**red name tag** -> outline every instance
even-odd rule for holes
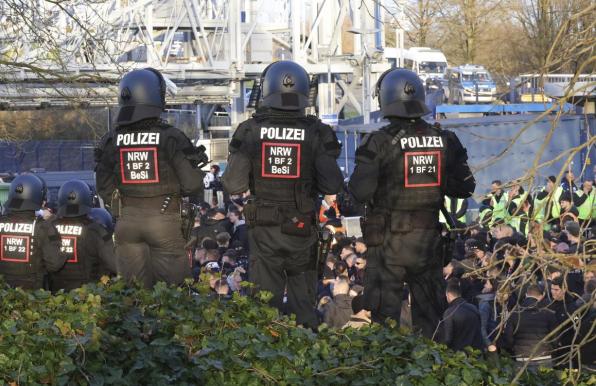
[[[0,239],[0,260],[2,261],[20,263],[28,263],[30,254],[30,244],[31,240],[30,236],[2,235]]]
[[[441,151],[424,151],[420,152],[404,152],[404,164],[405,186],[407,188],[436,187],[441,185]]]
[[[291,179],[300,177],[301,144],[264,142],[262,145],[262,177]]]
[[[77,237],[73,236],[61,236],[61,252],[69,257],[66,262],[69,263],[78,263],[77,242]]]
[[[123,184],[137,184],[160,183],[159,174],[157,147],[146,147],[144,148],[120,148],[120,164],[121,180]]]

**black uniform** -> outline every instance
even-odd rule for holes
[[[103,275],[108,275],[117,272],[114,251],[114,246],[111,236],[106,229],[86,216],[66,218],[57,219],[54,223],[61,238],[61,252],[67,262],[61,270],[50,275],[50,290],[55,291],[62,289],[70,290],[81,286],[86,283],[96,281]]]
[[[11,182],[6,208],[9,212],[5,215],[0,217],[0,274],[3,275],[9,285],[29,289],[47,288],[46,273],[59,270],[64,264],[64,258],[59,254],[60,239],[56,228],[50,223],[35,215],[35,211],[41,208],[46,198],[47,190],[44,180],[32,174],[21,174]]]
[[[412,306],[412,324],[430,338],[434,333],[445,307],[441,237],[441,230],[438,219],[445,194],[454,198],[470,198],[476,184],[467,164],[467,154],[455,134],[435,127],[419,118],[429,111],[424,102],[424,89],[416,74],[408,70],[396,69],[385,73],[379,80],[379,100],[383,114],[392,123],[366,137],[356,153],[356,166],[349,184],[350,191],[358,201],[370,204],[363,232],[368,247],[364,294],[367,306],[376,320],[381,321],[389,317],[399,322],[404,282],[409,284]]]
[[[244,207],[243,213],[248,224],[251,261],[249,271],[250,280],[257,284],[258,288],[272,292],[274,296],[271,304],[281,309],[284,290],[287,286],[288,310],[296,314],[298,323],[315,327],[318,323],[314,308],[316,281],[316,270],[313,249],[318,237],[314,228],[314,217],[316,193],[334,194],[341,190],[343,178],[336,161],[341,149],[333,130],[315,117],[305,116],[297,111],[279,111],[271,109],[263,109],[237,128],[231,143],[228,165],[223,177],[224,186],[230,194],[238,194],[250,190],[253,195],[252,202]]]
[[[189,259],[184,250],[185,241],[181,229],[181,196],[203,195],[203,173],[198,167],[204,156],[181,131],[160,121],[159,116],[165,105],[165,84],[160,73],[152,69],[130,71],[121,81],[119,101],[121,108],[118,114],[116,130],[106,134],[96,152],[96,184],[98,193],[106,203],[112,203],[113,214],[119,217],[115,232],[115,238],[118,273],[127,279],[139,279],[147,287],[151,287],[160,280],[170,283],[180,283],[186,278],[191,276]],[[120,198],[112,201],[114,190],[118,190]],[[114,206],[117,201],[119,207]]]
[[[39,289],[44,288],[45,276],[48,272],[56,272],[64,266],[65,258],[59,253],[60,245],[60,237],[55,227],[50,223],[35,215],[34,211],[25,211],[21,212],[13,212],[0,217],[0,271],[9,285],[26,289]]]

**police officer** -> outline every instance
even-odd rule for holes
[[[109,211],[104,208],[91,208],[88,214],[88,217],[95,222],[101,225],[108,233],[110,238],[112,238],[114,231],[114,226],[115,226],[113,218]]]
[[[426,105],[423,86],[416,73],[403,69],[393,69],[384,73],[377,84],[377,90],[381,112],[390,121],[388,125],[366,137],[356,153],[356,166],[349,184],[350,191],[358,201],[368,202],[370,206],[363,227],[364,237],[368,247],[364,294],[367,306],[376,321],[382,321],[389,317],[399,322],[400,318],[403,285],[406,281],[410,289],[412,308],[412,324],[428,337],[433,335],[445,306],[442,273],[441,239],[438,214],[445,195],[455,198],[469,198],[475,187],[475,181],[467,164],[467,154],[456,135],[429,124],[420,118],[430,112]]]
[[[182,196],[203,196],[203,174],[198,165],[205,161],[204,153],[194,147],[188,138],[179,130],[161,121],[160,115],[165,106],[166,85],[163,76],[155,69],[148,68],[129,72],[122,79],[119,86],[119,110],[116,121],[117,127],[105,135],[96,151],[96,186],[99,195],[118,219],[115,232],[115,238],[118,273],[128,280],[137,279],[150,288],[159,280],[169,283],[180,283],[190,275],[190,265],[184,251],[185,241],[182,234],[181,205]]]
[[[105,228],[88,217],[92,207],[92,194],[88,185],[78,180],[72,180],[63,184],[58,193],[58,218],[54,223],[61,237],[61,252],[66,260],[66,264],[61,270],[50,275],[50,290],[55,291],[62,289],[71,290],[89,282],[98,280],[102,275],[116,272],[116,265],[114,253],[114,248],[111,236]]]
[[[314,309],[316,280],[316,262],[313,249],[318,237],[314,228],[316,193],[335,194],[342,189],[343,178],[336,161],[341,149],[333,130],[315,117],[305,116],[304,110],[309,104],[309,78],[307,72],[299,65],[290,61],[278,61],[268,66],[262,74],[261,97],[258,110],[252,118],[240,124],[231,141],[227,168],[223,177],[223,185],[230,194],[239,194],[249,190],[254,196],[244,207],[243,213],[249,226],[250,261],[249,278],[259,288],[273,293],[272,305],[281,309],[285,287],[287,290],[288,311],[296,314],[297,323],[314,328],[319,323]]]
[[[35,211],[40,209],[45,201],[46,191],[43,181],[35,175],[28,174],[18,176],[11,182],[8,199],[5,206],[8,213],[0,217],[0,274],[4,276],[9,285],[26,289],[40,289],[45,287],[45,275],[49,272],[55,272],[64,266],[65,259],[60,253],[60,238],[56,229],[51,223],[36,216]]]

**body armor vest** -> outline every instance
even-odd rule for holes
[[[73,280],[85,282],[92,279],[93,268],[98,266],[98,262],[95,256],[90,256],[88,252],[86,236],[87,236],[87,227],[91,220],[84,218],[63,218],[53,222],[61,238],[61,247],[60,252],[66,257],[66,263],[62,270],[52,275],[53,279],[60,281]]]
[[[38,221],[34,213],[16,213],[0,217],[0,274],[3,274],[10,284],[26,287],[29,282],[34,289],[37,280],[43,276],[43,266],[41,252],[37,246],[35,235]]]
[[[314,147],[317,143],[318,134],[317,125],[318,120],[310,117],[300,117],[296,119],[269,118],[265,116],[252,119],[250,138],[253,145],[251,153],[252,169],[251,190],[259,202],[266,202],[295,207],[304,213],[314,210],[314,202],[308,206],[307,202],[312,201],[314,158]]]
[[[171,165],[170,161],[173,156],[172,149],[167,147],[169,140],[174,134],[175,128],[164,124],[157,124],[150,129],[134,130],[127,128],[116,130],[113,136],[116,151],[114,155],[116,168],[115,173],[117,177],[117,187],[124,196],[137,197],[152,197],[178,193],[181,187],[175,172]]]
[[[411,124],[393,124],[381,129],[387,137],[388,143],[381,162],[379,177],[379,186],[374,197],[374,205],[388,210],[429,211],[438,211],[442,204],[443,196],[442,189],[445,177],[446,147],[446,140],[440,131],[424,121],[419,121]]]

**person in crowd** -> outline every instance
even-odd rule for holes
[[[570,352],[570,348],[575,332],[571,322],[573,314],[577,308],[575,302],[576,299],[567,292],[567,284],[561,275],[553,280],[550,284],[551,301],[547,307],[554,312],[556,320],[556,325],[561,330],[556,343],[556,349],[552,354],[554,362],[557,363],[562,367],[566,367],[564,363],[568,358]]]
[[[238,252],[233,249],[227,249],[222,255],[221,262],[222,266],[222,270],[224,274],[228,275],[236,269],[238,265],[237,266]]]
[[[462,296],[459,279],[448,280],[446,294],[447,301],[449,305],[445,311],[439,329],[439,337],[438,341],[446,345],[453,350],[462,350],[466,347],[471,347],[475,349],[482,350],[486,347],[483,341],[481,330],[481,319],[478,309],[473,305],[465,301]]]
[[[367,247],[362,237],[358,237],[353,244],[354,249],[356,253],[359,257],[366,257]]]
[[[581,242],[581,228],[579,223],[575,221],[567,221],[564,225],[564,231],[569,249],[568,249],[567,253],[571,254],[582,253]]]
[[[231,237],[229,233],[227,232],[220,232],[216,234],[215,239],[218,245],[218,250],[220,254],[221,255],[226,252],[229,248],[231,241]]]
[[[214,288],[215,295],[220,299],[226,300],[231,299],[230,292],[230,288],[228,282],[227,277],[223,276],[215,281]]]
[[[329,219],[340,219],[340,212],[337,201],[337,195],[325,195],[322,200],[320,206],[318,220],[319,224],[326,224]]]
[[[491,214],[491,221],[490,225],[494,224],[498,220],[502,220],[506,218],[507,212],[507,197],[502,187],[502,180],[494,180],[491,184],[491,191],[482,202],[483,205],[490,210]]]
[[[359,329],[363,327],[370,326],[372,322],[371,319],[371,312],[365,309],[365,305],[364,296],[360,294],[352,298],[352,315],[348,321],[344,326],[344,328],[350,328]]]
[[[222,189],[220,174],[220,167],[216,164],[212,164],[208,173],[206,173],[203,179],[205,189],[210,189],[214,191],[217,191]]]
[[[500,322],[500,318],[502,310],[501,303],[497,297],[498,281],[496,278],[486,279],[482,294],[477,296],[478,302],[478,309],[480,314],[481,326],[481,332],[484,345],[491,351],[496,351],[496,338],[498,334],[498,329]]]
[[[341,328],[349,321],[352,314],[352,300],[349,295],[350,287],[349,280],[342,278],[340,278],[335,281],[333,288],[333,299],[326,297],[321,299],[319,308],[323,316],[323,321],[329,326],[335,328]]]
[[[228,212],[228,216],[229,220],[233,227],[231,241],[239,241],[246,250],[249,250],[248,231],[248,227],[245,222],[240,211],[236,209],[233,209]]]
[[[587,228],[591,227],[592,223],[592,218],[596,216],[596,190],[593,185],[593,181],[589,180],[585,180],[582,185],[582,189],[576,192],[577,196],[576,206],[578,210],[578,218],[583,228]]]
[[[201,226],[192,230],[190,239],[186,246],[189,249],[194,250],[202,244],[203,240],[207,237],[215,240],[218,234],[224,232],[228,232],[228,222],[226,217],[226,213],[223,209],[217,208],[210,208],[207,212],[207,218],[205,222],[201,224]]]
[[[532,284],[527,288],[525,299],[520,303],[520,307],[516,308],[507,322],[504,334],[504,344],[513,354],[518,365],[523,366],[527,364],[529,368],[548,367],[552,367],[553,363],[552,358],[553,343],[554,339],[546,339],[549,335],[557,326],[556,316],[553,311],[541,307],[541,303],[544,298],[544,290],[536,284]]]

